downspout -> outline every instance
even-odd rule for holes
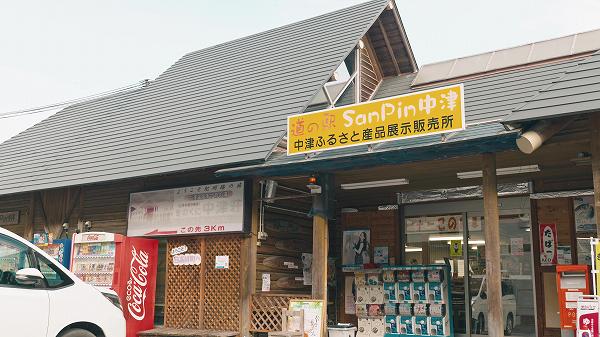
[[[546,120],[540,121],[535,124],[527,131],[522,134],[516,141],[519,150],[526,154],[531,154],[544,144],[543,143],[568,126],[572,121],[572,119],[555,119],[553,120]]]

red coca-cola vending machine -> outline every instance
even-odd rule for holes
[[[126,320],[127,337],[136,337],[139,331],[148,330],[154,328],[154,310],[158,247],[158,241],[151,239],[128,237],[119,234],[99,232],[88,232],[73,235],[72,244],[71,271],[84,281],[94,286],[111,288],[119,295]]]

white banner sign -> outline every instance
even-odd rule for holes
[[[244,181],[231,182],[136,193],[131,193],[130,199],[127,236],[158,236],[231,232],[242,232],[244,225]]]

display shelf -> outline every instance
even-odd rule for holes
[[[115,272],[113,271],[75,271],[74,273],[77,275],[107,275],[112,274]]]
[[[454,327],[452,311],[452,292],[450,272],[450,266],[443,264],[432,265],[400,266],[385,266],[378,269],[372,269],[354,268],[356,289],[356,309],[358,321],[357,337],[412,337],[417,336],[434,337],[454,337]],[[373,276],[377,272],[380,276]]]

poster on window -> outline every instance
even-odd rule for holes
[[[596,219],[594,205],[594,200],[593,196],[584,196],[580,197],[573,197],[574,207],[574,214],[576,230],[577,233],[588,232],[596,232]]]
[[[244,205],[245,197],[245,191],[244,180],[231,182],[193,186],[136,193],[130,195],[127,236],[153,236],[192,235],[212,233],[235,232],[240,232],[244,230],[245,209]]]
[[[463,232],[463,219],[462,215],[458,214],[456,215],[422,216],[416,217],[407,217],[405,220],[407,233],[435,233],[458,232]],[[468,226],[470,231],[482,231],[483,217],[479,216],[468,216]]]
[[[558,242],[557,239],[556,224],[540,224],[540,229],[539,233],[540,237],[540,245],[541,249],[540,254],[540,262],[542,266],[551,266],[557,264],[557,246]]]
[[[343,232],[343,247],[342,264],[347,266],[352,265],[357,265],[361,266],[364,264],[370,263],[370,231],[366,228],[361,230],[349,230]]]

